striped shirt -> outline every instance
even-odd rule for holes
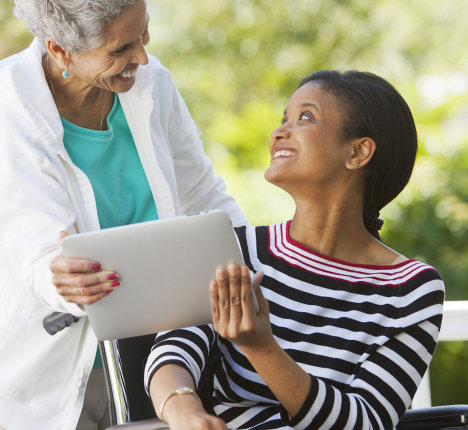
[[[210,399],[213,413],[222,418],[230,429],[393,429],[408,406],[432,358],[441,323],[444,294],[444,285],[438,272],[430,266],[413,259],[389,266],[373,266],[348,263],[327,257],[304,247],[289,237],[289,221],[267,227],[244,227],[236,229],[246,263],[252,272],[264,271],[261,289],[269,304],[273,335],[281,347],[310,375],[311,385],[309,394],[297,415],[290,417],[238,348],[215,333],[211,325],[187,328],[158,334],[146,366],[145,381],[147,391],[152,374],[164,364],[175,363],[182,365],[190,372],[197,384],[210,352],[216,346],[222,355],[215,363],[213,388]]]

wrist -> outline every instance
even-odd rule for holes
[[[169,422],[169,418],[171,415],[171,411],[175,411],[181,407],[184,411],[191,410],[204,410],[201,399],[193,389],[184,386],[172,389],[167,395],[161,404],[159,412],[159,417],[164,421]]]
[[[254,360],[261,360],[266,359],[273,354],[277,353],[278,349],[281,349],[279,345],[273,336],[272,336],[263,342],[250,345],[244,345],[241,347],[239,347],[243,353],[249,361]]]

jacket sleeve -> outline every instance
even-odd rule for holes
[[[37,128],[22,121],[20,114],[6,114],[6,107],[1,107],[0,112],[0,120],[2,125],[0,133],[0,198],[2,202],[0,206],[0,252],[2,260],[8,260],[8,264],[18,275],[26,290],[38,300],[48,305],[52,310],[72,313],[78,316],[85,315],[79,306],[67,302],[57,294],[49,267],[50,261],[62,251],[59,242],[59,232],[63,230],[74,234],[75,214],[64,185],[65,175],[60,172],[61,162],[57,159],[54,163],[38,142],[41,132]]]
[[[224,181],[219,177],[215,176],[211,161],[204,152],[203,144],[200,138],[200,132],[193,120],[183,99],[171,78],[170,82],[171,88],[172,109],[169,117],[168,134],[173,153],[174,164],[179,200],[180,213],[190,213],[212,209],[223,209],[229,214],[234,226],[246,225],[247,221],[233,197],[226,194]]]

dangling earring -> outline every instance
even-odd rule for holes
[[[67,66],[65,66],[65,70],[63,70],[62,74],[63,78],[67,79],[68,77],[69,79],[70,74],[67,69]]]

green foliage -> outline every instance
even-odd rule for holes
[[[428,1],[424,0],[191,0],[175,1],[147,0],[151,18],[150,29],[152,40],[148,48],[172,71],[177,84],[203,134],[204,142],[218,173],[225,178],[229,191],[234,195],[253,224],[266,224],[292,217],[294,206],[288,196],[264,181],[263,172],[269,163],[268,146],[270,132],[278,126],[287,99],[302,78],[316,69],[328,68],[369,70],[386,78],[398,88],[413,110],[418,129],[421,145],[415,171],[409,185],[397,200],[384,209],[383,239],[391,246],[408,256],[424,260],[438,269],[446,282],[448,300],[468,298],[468,127],[468,57],[465,50],[468,45],[468,10],[465,0]],[[468,374],[463,372],[468,354],[467,343],[440,344],[432,368],[435,404],[467,402],[464,387],[468,385]],[[12,17],[10,0],[0,0],[0,59],[26,46],[31,39],[23,24]]]
[[[465,376],[468,359],[468,353],[467,342],[459,342],[452,341],[448,342],[441,342],[437,345],[430,369],[430,374],[432,397],[432,405],[464,404],[468,404],[468,393],[465,388],[466,380]]]

